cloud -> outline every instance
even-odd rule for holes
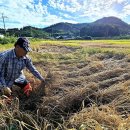
[[[67,22],[76,23],[75,21],[70,18],[71,19],[64,19],[62,15],[61,17],[59,13],[59,16],[52,14],[49,12],[48,11],[48,7],[45,5],[43,5],[42,0],[36,0],[38,1],[30,0],[12,0],[14,1],[8,0],[1,0],[0,3],[1,9],[0,13],[4,13],[8,18],[6,20],[5,18],[6,28],[14,27],[12,28],[18,27],[20,28],[24,26],[32,26],[41,27],[48,26],[52,24],[54,24],[60,22]],[[3,24],[1,19],[0,27],[3,27]],[[67,13],[64,17],[66,16],[67,18]],[[58,5],[61,3],[57,3]],[[54,2],[53,0],[52,2]],[[62,6],[64,6],[63,4]]]
[[[70,22],[74,23],[81,22],[92,22],[100,18],[110,16],[117,16],[120,18],[125,19],[129,17],[130,17],[130,1],[128,0],[78,0],[45,0],[43,5],[43,0],[0,0],[0,13],[5,13],[3,14],[9,18],[5,18],[6,26],[7,28],[12,27],[21,27],[29,25],[37,27],[43,27],[60,22]],[[0,19],[0,28],[3,27],[2,19]]]
[[[122,4],[120,3],[127,2],[127,0],[126,0],[117,0],[117,3]]]
[[[71,13],[73,13],[80,10],[82,5],[76,0],[48,0],[49,5],[54,8],[60,10],[65,11]]]
[[[130,15],[130,4],[128,5],[126,5],[123,10],[125,14],[126,15]]]
[[[9,27],[9,26],[18,27],[30,25],[33,25],[44,24],[42,23],[44,15],[48,14],[47,13],[47,7],[43,5],[42,6],[42,1],[40,1],[36,4],[35,5],[33,0],[12,0],[14,1],[10,0],[1,0],[0,3],[1,8],[0,13],[3,13],[9,18],[4,20],[7,21],[8,21],[6,25]],[[14,21],[14,25],[13,23]],[[17,22],[17,26],[16,24]]]
[[[109,1],[103,0],[83,0],[85,1],[81,0],[49,0],[49,2],[48,2],[50,6],[55,8],[56,9],[60,11],[64,11],[66,13],[73,14],[73,16],[72,18],[76,20],[77,19],[82,17],[86,18],[84,17],[91,19],[96,19],[106,16],[120,16],[122,18],[124,13],[126,12],[124,11],[128,12],[128,15],[130,15],[129,11],[125,9],[122,9],[127,7],[124,7],[129,4],[128,1],[129,0],[107,0]],[[121,11],[120,10],[120,14],[118,14],[119,12],[118,13],[117,9],[119,4],[123,6]],[[117,7],[116,6],[113,5],[117,5]],[[117,8],[113,8],[115,7],[116,7]]]

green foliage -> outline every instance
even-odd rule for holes
[[[83,48],[80,50],[80,54],[84,55],[88,55],[86,54],[91,55],[98,53],[101,53],[103,51],[101,49],[97,48]]]
[[[94,25],[96,24],[92,25],[90,25],[81,29],[81,36],[85,36],[86,35],[94,37],[104,37],[115,36],[119,36],[120,35],[120,31],[118,27],[116,26],[111,25],[107,25],[103,24],[105,25],[99,24]]]
[[[123,35],[125,36],[122,35],[116,38],[119,39],[130,39],[130,35]]]
[[[6,44],[11,43],[15,43],[16,39],[16,37],[10,36],[5,36],[4,38],[0,38],[0,44]]]
[[[65,23],[64,22],[55,24],[45,28],[39,28],[28,26],[24,27],[20,29],[16,28],[6,30],[6,33],[7,33],[11,36],[12,35],[19,37],[20,36],[26,37],[41,38],[48,39],[55,38],[59,36],[65,36],[66,38],[79,40],[82,39],[91,40],[93,36],[95,40],[96,39],[130,39],[129,33],[130,31],[130,25],[115,17],[107,17],[109,18],[104,18],[88,24],[88,23],[77,24]],[[0,29],[0,33],[3,34],[5,33],[4,30],[5,29]]]

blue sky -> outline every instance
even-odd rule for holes
[[[101,18],[111,16],[115,16],[130,24],[130,0],[0,0],[0,28],[3,28],[2,16],[2,12],[6,17],[7,15],[7,18],[5,18],[5,24],[6,28],[20,28],[24,26],[32,26],[42,28],[46,27],[53,24],[61,22],[78,23],[89,23]]]

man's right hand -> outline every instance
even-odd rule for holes
[[[2,94],[7,96],[11,96],[12,91],[11,90],[9,87],[3,87],[1,91],[2,91]]]

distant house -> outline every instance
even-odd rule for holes
[[[74,38],[76,39],[74,40],[82,40],[82,37],[78,36]]]
[[[75,38],[73,36],[65,35],[59,35],[61,36],[57,36],[56,39],[60,39],[69,40],[71,40]]]
[[[0,38],[4,38],[4,35],[2,34],[0,34]]]
[[[57,36],[56,39],[64,39],[64,37],[62,36]]]
[[[94,39],[90,36],[84,36],[83,39],[86,40],[92,40]]]

